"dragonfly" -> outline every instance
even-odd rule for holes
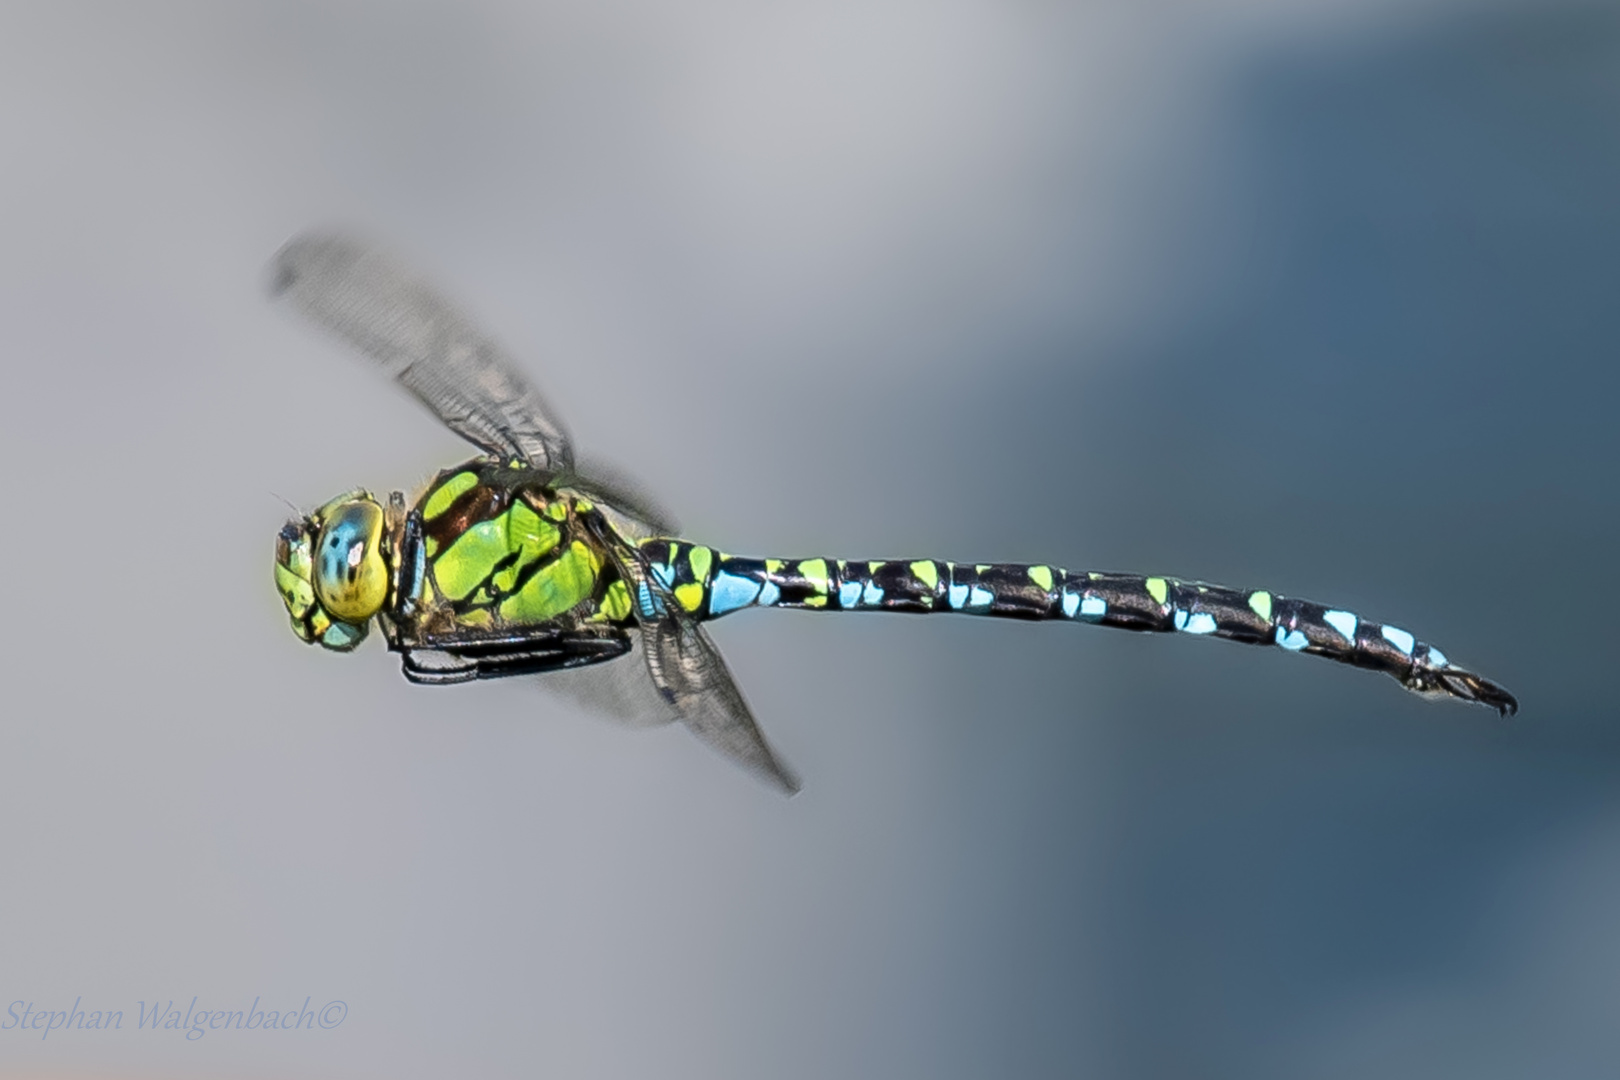
[[[787,608],[826,612],[899,612],[1067,622],[1218,638],[1304,653],[1386,673],[1417,694],[1480,703],[1509,716],[1519,707],[1513,695],[1397,626],[1374,622],[1351,611],[1258,589],[1235,589],[1191,580],[1026,564],[953,562],[931,559],[744,558],[680,537],[672,520],[632,486],[599,470],[576,468],[573,443],[553,409],[508,355],[411,267],[381,249],[343,233],[310,233],[292,239],[271,262],[271,293],[366,357],[481,453],[438,474],[415,496],[353,490],[286,524],[276,542],[275,581],[297,636],[330,650],[349,653],[365,639],[374,621],[412,683],[443,684],[617,665],[660,719],[681,721],[702,740],[790,795],[799,781],[768,742],[704,624],[747,608]]]

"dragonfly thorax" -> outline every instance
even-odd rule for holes
[[[389,567],[383,551],[386,516],[383,508],[371,494],[359,490],[334,499],[306,518],[288,523],[277,538],[276,579],[294,628],[301,638],[342,652],[352,649],[364,639],[371,619],[381,610],[388,596]]]
[[[552,487],[549,477],[533,469],[485,457],[439,474],[410,510],[401,545],[401,612],[389,616],[421,639],[468,634],[593,633],[629,619],[629,594],[609,552],[611,528],[590,499],[571,489]],[[420,532],[420,560],[413,558],[412,526]]]

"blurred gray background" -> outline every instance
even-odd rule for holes
[[[595,2],[587,4],[8,4],[0,15],[0,296],[4,717],[0,725],[0,1003],[127,1010],[120,1032],[0,1030],[0,1075],[39,1077],[1599,1077],[1620,1072],[1620,726],[1613,700],[1620,311],[1620,12],[1613,4],[1550,2],[823,0],[813,4]],[[1408,627],[1521,695],[1519,720],[1419,700],[1383,677],[1268,650],[1060,626],[755,612],[721,622],[714,634],[805,792],[785,801],[675,729],[633,732],[591,719],[525,680],[436,691],[407,685],[377,643],[345,659],[297,643],[270,582],[271,539],[288,512],[355,486],[408,489],[467,450],[410,401],[263,298],[263,264],[292,232],[331,222],[362,227],[409,255],[530,366],[590,454],[616,462],[663,496],[694,538],[749,554],[1020,560],[1174,574],[1313,597]],[[348,1006],[338,1027],[288,1032],[134,1030],[136,1001],[208,1009]]]

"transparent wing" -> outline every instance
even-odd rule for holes
[[[592,665],[546,673],[538,679],[547,692],[558,694],[596,714],[631,727],[647,727],[681,721],[703,741],[791,795],[799,789],[798,782],[765,741],[747,705],[713,643],[700,626],[670,620],[651,623],[633,635],[632,655],[619,662]]]
[[[630,653],[613,662],[587,665],[545,673],[535,677],[537,684],[545,691],[565,698],[593,714],[627,727],[642,728],[666,725],[681,719],[653,681],[643,657],[645,647],[642,633],[638,629],[631,634],[632,647]]]
[[[716,646],[701,625],[684,614],[673,596],[651,573],[639,548],[626,544],[611,546],[613,560],[635,596],[647,674],[667,708],[705,743],[763,777],[789,795],[799,791],[799,781],[769,746]]]
[[[657,536],[672,537],[679,535],[679,527],[674,517],[637,482],[615,468],[600,461],[592,460],[579,466],[576,474],[565,481],[567,485],[592,499],[609,516],[610,522],[619,533],[634,540],[639,540]]]
[[[701,626],[683,619],[668,618],[643,624],[643,642],[648,671],[659,690],[688,728],[712,747],[791,794],[798,792],[800,783],[770,748],[717,648]]]
[[[414,395],[453,430],[487,452],[506,459],[519,458],[538,470],[554,475],[572,472],[572,453],[567,433],[548,405],[504,352],[470,323],[446,298],[399,262],[356,239],[334,233],[309,233],[292,239],[272,261],[272,294],[290,302],[307,317],[379,363],[389,376]]]

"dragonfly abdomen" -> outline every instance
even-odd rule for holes
[[[1479,676],[1451,665],[1443,653],[1400,628],[1371,622],[1350,611],[1258,590],[1245,591],[1166,577],[1071,571],[1045,564],[960,564],[929,559],[860,561],[819,558],[796,560],[743,558],[675,540],[657,539],[641,543],[653,572],[687,613],[710,620],[747,607],[778,607],[833,611],[896,611],[1081,622],[1137,631],[1186,633],[1303,652],[1387,673],[1415,692],[1453,696],[1490,705],[1506,715],[1518,708],[1510,694]]]

